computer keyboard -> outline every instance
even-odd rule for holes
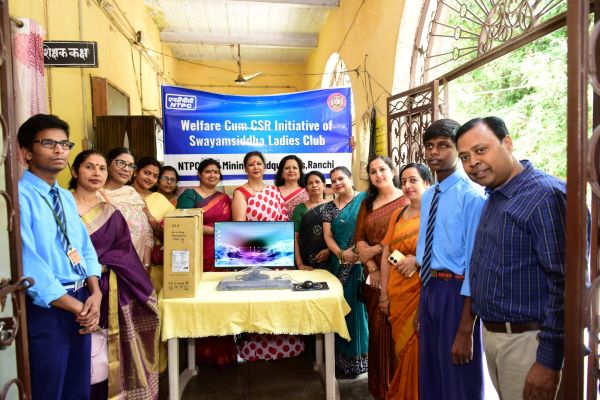
[[[222,291],[256,290],[282,290],[291,289],[292,283],[290,279],[284,278],[272,278],[270,279],[248,280],[241,280],[237,279],[231,280],[223,280],[218,283],[217,290]]]

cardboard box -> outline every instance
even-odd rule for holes
[[[196,296],[197,290],[203,271],[203,211],[199,209],[179,209],[166,215],[164,221],[164,275],[163,298],[192,298]]]

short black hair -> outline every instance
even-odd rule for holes
[[[258,156],[262,161],[264,163],[266,163],[264,155],[259,151],[250,151],[252,152],[248,152],[244,157],[243,162],[245,168],[249,159],[254,156]]]
[[[501,118],[494,116],[490,116],[483,118],[474,118],[470,120],[458,128],[454,139],[456,144],[460,137],[468,131],[480,124],[484,124],[494,133],[497,138],[501,141],[509,134],[508,130],[504,122]]]
[[[160,174],[160,168],[161,170],[162,166],[159,161],[155,158],[153,157],[148,156],[140,158],[136,164],[137,168],[138,171],[147,166],[151,165],[157,167]]]
[[[277,171],[275,177],[274,181],[276,186],[284,186],[285,182],[283,175],[285,164],[288,160],[294,160],[297,162],[299,169],[299,176],[298,183],[300,187],[305,187],[304,183],[303,162],[298,156],[294,155],[288,155],[283,157],[279,163]]]
[[[423,143],[437,137],[446,137],[454,140],[456,132],[460,125],[457,121],[450,119],[440,119],[431,123],[425,130],[423,137]]]
[[[336,172],[340,172],[347,176],[349,178],[353,177],[350,171],[347,167],[343,166],[339,166],[334,168],[330,171],[330,178],[331,180],[331,175]]]
[[[81,152],[76,156],[73,162],[72,166],[72,170],[78,173],[80,167],[82,163],[86,161],[91,155],[98,155],[107,160],[103,153],[98,150],[94,149],[89,149]],[[68,185],[69,189],[73,190],[77,188],[78,178],[72,175]]]
[[[219,172],[219,179],[221,182],[222,178],[221,167],[220,163],[216,160],[212,158],[207,158],[202,160],[198,166],[197,171],[199,176],[209,165],[214,165],[218,168]]]
[[[162,166],[160,169],[159,175],[159,179],[163,176],[165,172],[170,171],[174,173],[175,174],[176,182],[179,182],[180,178],[180,177],[177,170],[174,167],[170,166],[166,165],[168,166]]]
[[[123,154],[128,154],[132,156],[135,160],[135,157],[129,148],[123,147],[118,147],[111,149],[107,154],[106,159],[107,157],[107,163],[109,164],[116,158],[120,155]]]
[[[419,174],[422,180],[430,185],[434,184],[434,180],[430,170],[427,166],[421,163],[409,163],[401,168],[399,175],[400,180],[404,171],[410,168],[415,168]]]
[[[324,176],[320,171],[314,170],[309,172],[304,176],[304,188],[307,184],[308,180],[311,176],[316,176],[321,180],[324,185],[326,184],[326,181]]]
[[[56,116],[51,114],[36,114],[24,122],[18,129],[18,141],[21,148],[31,149],[38,132],[48,129],[60,129],[64,131],[67,137],[69,137],[69,127],[68,123]]]
[[[302,187],[306,187],[308,180],[311,176],[315,176],[319,178],[325,187],[327,186],[326,181],[324,176],[320,171],[314,170],[313,170],[304,175],[303,182],[304,186]],[[325,191],[323,191],[323,198],[326,198]]]

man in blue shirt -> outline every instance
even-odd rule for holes
[[[436,173],[437,183],[423,194],[416,256],[422,283],[419,311],[419,399],[441,399],[472,400],[483,399],[483,372],[480,328],[471,311],[471,305],[468,275],[470,253],[485,198],[482,188],[472,184],[458,165],[458,154],[454,141],[455,130],[460,126],[457,122],[449,119],[442,119],[432,123],[424,133],[425,158],[432,172]]]
[[[484,345],[491,378],[501,398],[552,399],[556,396],[564,354],[564,281],[566,206],[566,187],[564,182],[534,168],[529,161],[518,161],[512,153],[512,140],[503,121],[498,117],[474,118],[459,128],[456,137],[459,155],[465,170],[471,179],[485,187],[489,195],[483,210],[471,258],[471,283],[474,313],[484,322]]]
[[[98,284],[101,268],[89,236],[79,216],[71,193],[60,187],[56,181],[57,174],[65,168],[73,143],[68,141],[69,128],[67,123],[52,115],[39,114],[30,118],[19,128],[18,139],[22,154],[28,165],[28,169],[18,183],[23,267],[24,275],[34,279],[35,284],[27,290],[27,316],[32,395],[33,399],[89,399],[90,388],[91,340],[89,333],[97,329],[100,313],[101,294]]]

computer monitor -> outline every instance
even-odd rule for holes
[[[214,228],[214,241],[215,269],[225,269],[256,268],[260,267],[269,268],[294,268],[294,222],[269,222],[265,221],[257,222],[236,222],[216,222]]]

